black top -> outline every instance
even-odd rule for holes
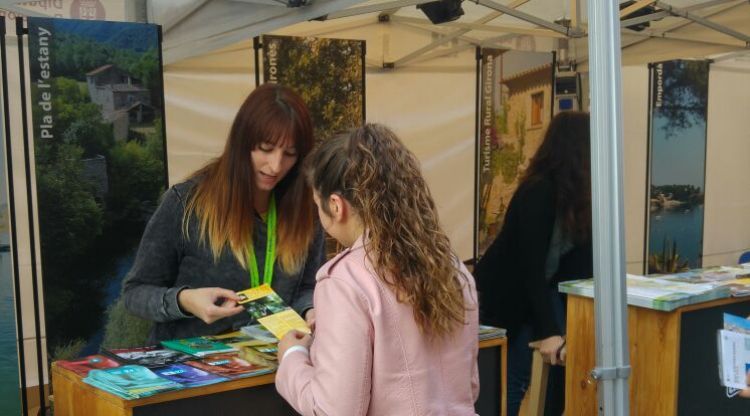
[[[197,318],[185,314],[178,306],[177,295],[182,288],[219,287],[235,291],[250,288],[249,272],[239,264],[232,253],[225,249],[216,262],[208,245],[199,243],[198,220],[194,215],[190,218],[188,239],[183,233],[182,222],[187,197],[195,184],[189,181],[174,186],[165,192],[162,200],[146,227],[133,265],[123,284],[123,295],[125,306],[131,313],[156,322],[148,339],[151,344],[164,340],[216,334],[236,329],[249,323],[250,315],[243,313],[219,320],[209,325]],[[313,306],[313,294],[316,272],[325,260],[323,231],[318,226],[307,256],[307,261],[299,272],[290,275],[281,270],[277,262],[274,266],[272,287],[282,299],[300,314]],[[253,243],[260,272],[264,269],[266,242],[266,224],[255,215]]]
[[[556,217],[556,200],[554,184],[550,178],[521,184],[510,202],[501,232],[476,265],[475,274],[480,294],[480,318],[483,323],[506,328],[511,335],[523,324],[531,324],[535,340],[565,333],[558,327],[548,293],[548,287],[562,281],[593,277],[591,240],[583,243],[573,243],[572,248],[560,257],[557,269],[549,279],[545,276],[547,260]]]

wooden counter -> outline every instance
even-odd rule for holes
[[[750,298],[730,298],[686,306],[667,312],[628,305],[628,328],[630,363],[632,370],[629,380],[630,388],[630,414],[651,416],[720,415],[750,414],[750,402],[726,396],[726,389],[719,384],[717,347],[717,330],[723,327],[723,312],[744,316],[750,315]],[[567,309],[566,408],[565,415],[597,415],[597,384],[589,375],[595,365],[594,299],[568,294]]]
[[[51,371],[54,400],[54,416],[144,416],[173,414],[183,416],[227,413],[232,414],[242,414],[241,409],[248,409],[247,414],[264,415],[297,415],[294,411],[278,394],[273,383],[275,374],[268,374],[205,386],[162,393],[141,399],[127,400],[84,383],[80,376],[53,363]],[[482,415],[505,415],[505,392],[507,355],[506,350],[507,342],[505,338],[480,341],[479,359],[481,391],[476,406]]]

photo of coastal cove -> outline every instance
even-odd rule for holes
[[[669,273],[702,266],[705,177],[708,64],[704,61],[670,61],[652,65],[653,88],[652,99],[650,179],[648,225],[648,273]]]

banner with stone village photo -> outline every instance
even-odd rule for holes
[[[647,273],[669,273],[702,266],[707,117],[709,61],[676,60],[651,64],[649,160],[649,210],[647,217]]]
[[[553,53],[544,53],[484,48],[481,50],[480,101],[479,124],[477,142],[477,215],[475,239],[475,257],[479,259],[500,232],[508,205],[530,161],[540,145],[552,115],[553,89],[552,85],[554,58]]]
[[[281,84],[293,89],[302,97],[308,108],[312,117],[316,141],[321,141],[360,125],[365,122],[365,71],[364,64],[365,42],[356,40],[326,39],[263,35],[262,39],[263,61],[262,73],[264,82]],[[340,250],[337,244],[330,236],[326,241],[326,253],[329,258]]]
[[[122,279],[131,267],[142,232],[167,184],[167,174],[163,117],[163,97],[159,27],[154,25],[46,18],[28,18],[30,77],[41,266],[48,354],[49,360],[64,359],[98,352],[100,346],[111,348],[143,345],[148,324],[128,316],[118,301]]]

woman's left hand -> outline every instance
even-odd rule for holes
[[[547,362],[553,365],[564,365],[564,358],[560,354],[565,345],[565,340],[562,336],[556,335],[547,338],[529,343],[529,347],[534,348],[539,350],[543,357],[545,362]]]
[[[278,344],[278,351],[277,356],[280,363],[282,359],[287,350],[293,346],[299,345],[309,349],[312,343],[312,336],[308,334],[295,330],[291,330],[285,334]]]

